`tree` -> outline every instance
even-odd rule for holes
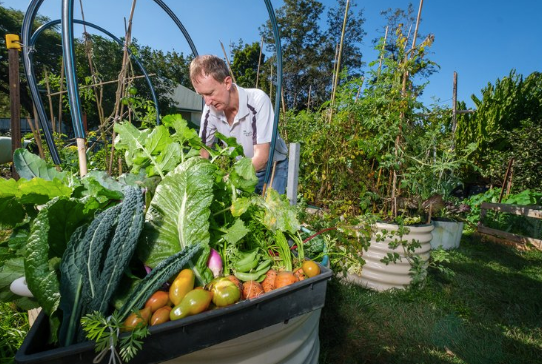
[[[58,46],[60,43],[60,35],[53,29],[48,29],[41,34],[35,45],[35,51],[33,54],[33,64],[36,75],[42,75],[45,68],[52,72],[59,72],[60,68],[58,60],[62,53],[62,49]],[[24,14],[20,11],[5,8],[0,5],[0,35],[1,39],[5,39],[5,34],[16,34],[20,35]],[[8,52],[5,46],[0,48],[0,93],[9,101],[9,75]],[[21,55],[20,70],[21,79],[20,96],[21,110],[23,114],[33,115],[33,105],[26,79],[24,76],[24,70]],[[34,29],[46,23],[49,19],[38,15],[35,19]]]
[[[327,13],[327,29],[321,30],[322,19],[325,9],[321,2],[314,0],[297,1],[293,0],[285,0],[283,6],[277,9],[276,16],[281,38],[283,66],[283,86],[285,103],[288,108],[296,110],[305,109],[309,100],[310,91],[311,108],[318,108],[328,99],[331,92],[336,48],[340,41],[346,1],[340,0],[337,7],[329,9]],[[363,23],[362,12],[353,12],[356,5],[353,0],[347,17],[346,35],[344,39],[341,67],[348,69],[349,74],[358,75],[362,64],[360,48],[356,45],[361,42],[365,34],[361,27]],[[259,29],[267,46],[267,51],[274,51],[275,43],[270,20]],[[274,56],[268,59],[264,68],[265,75],[269,80],[271,76],[271,68],[277,63]]]
[[[248,44],[244,44],[241,40],[238,45],[232,44],[233,61],[231,66],[233,74],[238,85],[249,88],[260,87],[256,83],[258,68],[258,64],[260,60],[260,45],[257,41],[250,45]],[[262,53],[261,65],[265,62],[265,55]],[[257,83],[262,84],[262,78],[259,78]]]
[[[530,179],[528,175],[534,172],[527,167],[520,167],[530,165],[528,161],[522,161],[523,158],[532,158],[530,152],[537,150],[537,145],[532,143],[534,135],[539,136],[542,119],[542,73],[534,72],[525,79],[513,69],[508,76],[496,80],[495,84],[489,83],[482,91],[482,99],[472,95],[476,108],[476,112],[471,114],[463,114],[458,117],[456,136],[456,145],[460,148],[470,143],[474,143],[478,146],[472,159],[479,168],[478,172],[472,173],[473,179],[484,180],[492,184],[501,185],[509,159],[515,157],[514,177],[526,181]],[[521,185],[533,187],[533,182],[525,182]],[[465,103],[460,103],[460,108],[465,108]],[[521,136],[522,131],[525,135]]]

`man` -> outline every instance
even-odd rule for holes
[[[244,155],[252,160],[259,182],[256,188],[256,193],[261,193],[265,176],[273,130],[274,114],[270,99],[262,90],[243,88],[233,83],[226,63],[221,59],[212,55],[197,56],[190,64],[190,77],[195,90],[202,96],[205,102],[200,127],[200,136],[206,145],[211,146],[215,141],[215,133],[218,132],[229,137],[235,137],[238,143],[243,147]],[[287,149],[285,142],[277,134],[274,153],[275,170],[271,187],[281,194],[285,193],[288,168]],[[202,157],[209,158],[209,153],[205,150],[201,150]]]

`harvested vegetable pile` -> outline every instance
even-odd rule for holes
[[[39,214],[30,216],[29,249],[25,258],[25,273],[30,288],[51,323],[51,342],[64,346],[90,339],[96,341],[96,351],[103,351],[113,342],[118,344],[122,360],[129,361],[141,347],[142,339],[149,334],[148,326],[181,319],[210,309],[228,306],[244,300],[257,299],[269,292],[318,274],[319,265],[305,258],[296,211],[283,196],[270,188],[264,197],[253,193],[257,180],[251,160],[241,156],[242,149],[234,140],[218,135],[229,147],[209,150],[210,160],[199,158],[199,150],[206,147],[180,116],[173,115],[163,118],[163,124],[152,129],[139,130],[129,123],[116,125],[116,147],[125,151],[126,162],[131,169],[130,173],[115,180],[101,172],[92,172],[80,180],[33,161],[21,169],[39,165],[39,170],[28,174],[37,176],[31,186],[40,186],[40,199],[30,206],[28,197],[18,195],[28,203],[20,211],[28,211],[42,204]],[[69,226],[64,235],[70,239],[54,239],[59,226]],[[60,219],[55,215],[68,206],[75,213]],[[131,332],[129,340],[119,340],[115,333],[120,331]],[[0,224],[13,225],[7,216],[0,216]]]

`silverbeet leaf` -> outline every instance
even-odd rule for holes
[[[200,158],[191,158],[182,163],[166,176],[157,188],[146,215],[146,221],[144,229],[144,241],[139,246],[139,256],[149,267],[154,267],[160,262],[175,254],[184,248],[198,242],[208,244],[210,239],[209,228],[210,205],[213,199],[213,184],[216,167],[207,160]],[[193,268],[199,282],[206,282],[212,275],[205,264],[193,262]]]

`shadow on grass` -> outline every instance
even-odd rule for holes
[[[458,250],[451,252],[449,266],[457,274],[450,280],[445,279],[434,272],[430,273],[426,286],[420,290],[407,290],[376,292],[340,282],[335,278],[330,282],[320,325],[321,354],[319,364],[344,363],[506,363],[539,363],[542,356],[542,252],[523,253],[511,248],[482,243],[473,238],[468,238]]]

